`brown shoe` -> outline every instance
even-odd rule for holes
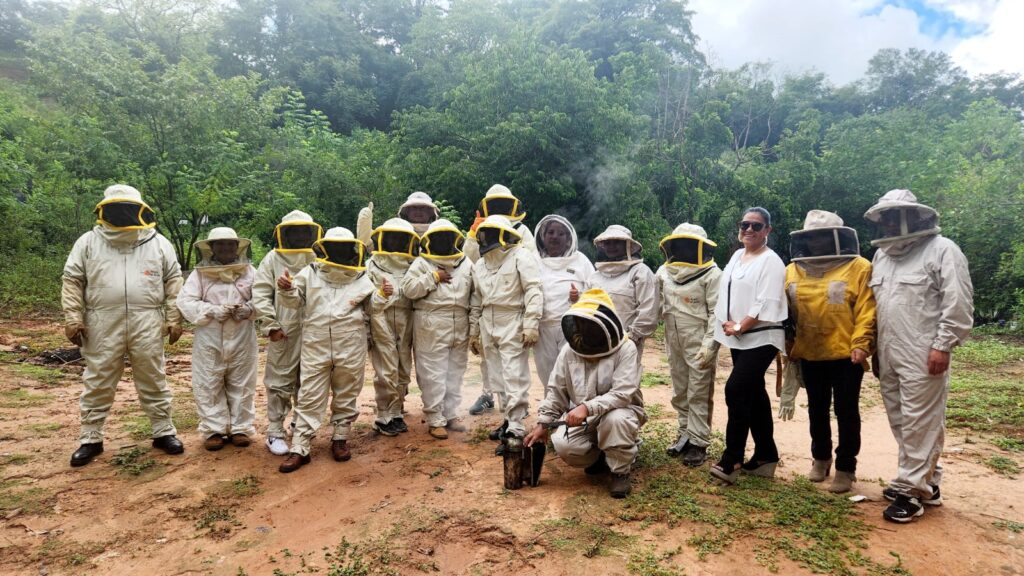
[[[299,469],[304,465],[310,463],[311,459],[309,455],[303,456],[296,453],[290,453],[279,467],[279,472],[285,473],[289,473]]]
[[[347,461],[351,459],[351,453],[346,440],[334,440],[332,442],[331,449],[333,457],[337,462]]]
[[[446,439],[449,437],[447,431],[445,427],[435,427],[431,426],[428,431],[429,435],[437,439]]]
[[[231,435],[230,439],[232,444],[237,447],[248,447],[251,443],[251,439],[245,434],[241,433],[237,433]]]
[[[224,437],[219,434],[215,434],[210,436],[204,441],[203,445],[206,450],[211,451],[217,451],[222,449],[225,445]]]

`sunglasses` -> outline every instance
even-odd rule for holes
[[[765,226],[765,223],[757,222],[743,221],[739,223],[739,227],[741,231],[745,231],[751,229],[755,232],[759,232],[763,230]]]

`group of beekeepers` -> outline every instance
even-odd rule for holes
[[[559,458],[592,474],[609,474],[609,493],[619,498],[629,495],[641,428],[647,420],[640,386],[644,343],[663,322],[680,435],[667,451],[692,468],[704,464],[711,439],[712,399],[721,328],[737,339],[747,324],[715,317],[720,292],[742,301],[714,260],[716,245],[699,225],[683,222],[659,243],[665,262],[655,273],[643,262],[642,247],[625,226],[613,225],[594,238],[595,264],[579,249],[576,231],[568,219],[554,214],[541,218],[531,234],[522,202],[506,187],[496,184],[487,191],[468,234],[447,221],[427,193],[412,192],[395,217],[373,227],[373,204],[360,211],[355,233],[341,226],[326,230],[301,210],[287,213],[274,230],[274,247],[254,269],[248,258],[250,242],[226,226],[215,228],[194,246],[198,262],[185,280],[171,242],[157,232],[154,212],[134,187],[121,184],[108,187],[96,208],[97,224],[75,243],[64,269],[62,296],[67,338],[80,347],[84,361],[80,443],[70,463],[82,467],[103,452],[103,426],[128,359],[141,406],[151,422],[153,446],[173,455],[185,451],[171,418],[172,396],[165,377],[163,336],[173,345],[182,335],[182,318],[193,324],[192,383],[204,448],[246,447],[256,435],[254,402],[258,367],[257,331],[268,338],[264,379],[267,396],[266,448],[283,459],[278,469],[288,474],[310,462],[311,444],[330,406],[331,454],[337,462],[351,459],[350,429],[357,418],[367,355],[373,368],[376,406],[373,430],[386,437],[408,432],[405,403],[414,367],[428,435],[440,440],[467,430],[460,416],[462,382],[470,350],[481,358],[482,392],[468,410],[471,415],[497,410],[505,417],[491,439],[520,438],[528,445],[550,440]],[[860,257],[856,233],[834,214],[813,210],[804,229],[793,233],[793,256],[784,293],[760,287],[749,301],[786,300],[798,334],[814,332],[818,341],[789,342],[791,361],[821,372],[815,362],[843,360],[849,364],[873,354],[891,427],[899,446],[898,474],[883,494],[893,502],[884,517],[902,523],[920,515],[924,504],[938,504],[950,350],[966,338],[972,325],[972,290],[965,258],[954,243],[940,235],[937,213],[904,189],[888,192],[864,216],[878,227],[874,265]],[[812,424],[812,475],[823,481],[831,465],[831,445]],[[533,427],[528,427],[531,349],[544,392]],[[859,448],[859,415],[853,440],[841,422],[839,454],[849,462]],[[771,230],[744,220],[737,239],[751,243],[750,233]],[[791,415],[795,391],[787,384],[780,416]],[[853,288],[865,282],[870,286],[871,305]],[[837,319],[852,305],[855,328]]]

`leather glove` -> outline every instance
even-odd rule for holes
[[[232,308],[231,315],[232,318],[237,321],[241,321],[249,319],[252,316],[253,310],[251,303],[245,303]]]
[[[537,329],[524,329],[521,334],[521,341],[524,346],[528,347],[532,346],[538,342],[539,338],[539,333]]]
[[[374,204],[370,201],[367,206],[359,210],[357,217],[356,232],[356,238],[367,244],[371,238],[373,225],[372,226]]]
[[[471,226],[469,231],[469,235],[474,238],[478,227],[484,222],[485,219],[480,213],[478,209],[475,214],[474,222]]]
[[[231,314],[232,309],[231,306],[225,305],[221,305],[217,306],[211,306],[206,312],[205,316],[219,322],[226,320]]]
[[[481,344],[479,336],[470,336],[469,341],[469,348],[474,355],[479,356],[481,355]]]
[[[717,358],[717,348],[713,345],[703,345],[694,358],[695,363],[702,369],[706,369],[712,366]]]
[[[183,327],[179,324],[170,324],[167,326],[168,342],[169,344],[173,345],[179,340],[183,333]]]
[[[789,361],[783,371],[783,382],[778,413],[779,420],[786,421],[793,419],[795,409],[795,403],[798,389],[803,386],[801,369],[798,361]]]
[[[86,334],[86,329],[83,324],[75,322],[65,325],[64,329],[65,335],[70,342],[77,346],[82,347]]]

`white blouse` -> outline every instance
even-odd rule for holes
[[[785,266],[780,257],[771,249],[767,249],[746,264],[740,261],[746,249],[740,249],[733,254],[720,279],[719,296],[715,310],[715,341],[733,349],[752,349],[770,344],[783,352],[785,348],[785,333],[781,328],[751,331],[768,326],[781,326],[781,322],[788,317],[788,307],[785,295]],[[748,316],[757,318],[758,322],[747,332],[739,336],[726,336],[722,328],[723,323],[730,320],[738,323]]]

